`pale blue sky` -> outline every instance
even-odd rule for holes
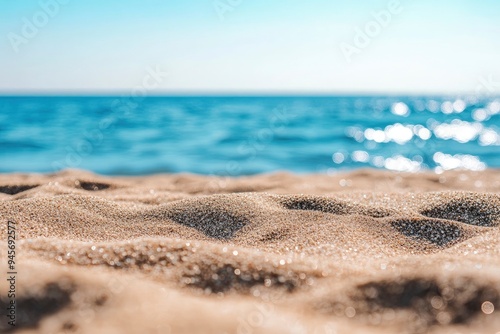
[[[374,20],[372,13],[388,9],[389,1],[343,1],[321,0],[242,0],[221,18],[213,4],[238,3],[238,0],[170,0],[128,1],[66,0],[33,37],[23,35],[24,20],[44,22],[42,3],[54,3],[58,0],[33,1],[29,0],[15,1],[0,0],[0,93],[100,93],[128,92],[134,87],[140,85],[149,68],[158,67],[170,73],[151,94],[200,93],[385,93],[448,93],[473,92],[483,78],[492,77],[500,84],[500,1],[428,0],[400,0],[402,12],[392,15],[390,22],[347,62],[341,49],[341,43],[353,44],[356,28],[364,29],[367,23]]]

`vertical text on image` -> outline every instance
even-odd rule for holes
[[[8,300],[7,309],[7,314],[8,324],[13,327],[16,325],[16,281],[17,277],[16,260],[16,222],[8,220],[7,223],[7,281],[9,282],[7,296]]]

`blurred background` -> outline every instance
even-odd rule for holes
[[[169,172],[188,172],[223,175],[239,175],[286,170],[294,172],[334,172],[366,167],[403,171],[466,169],[475,170],[500,167],[500,49],[499,1],[487,0],[480,3],[469,1],[359,1],[355,3],[322,0],[281,2],[260,0],[114,1],[27,0],[0,4],[0,172],[52,172],[67,168],[80,168],[100,173],[130,175]]]

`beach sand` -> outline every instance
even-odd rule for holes
[[[500,170],[411,174],[366,170],[330,175],[299,175],[281,173],[232,178],[180,174],[137,177],[104,177],[84,171],[71,170],[49,175],[27,174],[0,174],[0,230],[2,255],[0,289],[0,308],[5,311],[12,298],[8,298],[7,231],[8,220],[16,227],[16,333],[384,333],[500,333]],[[0,332],[13,331],[6,316],[1,316]]]

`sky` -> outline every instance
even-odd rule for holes
[[[373,1],[301,0],[120,0],[70,0],[14,1],[0,0],[0,94],[107,94],[136,91],[151,94],[354,94],[374,93],[391,94],[453,94],[474,92],[484,81],[495,82],[500,87],[500,1],[428,0]]]

